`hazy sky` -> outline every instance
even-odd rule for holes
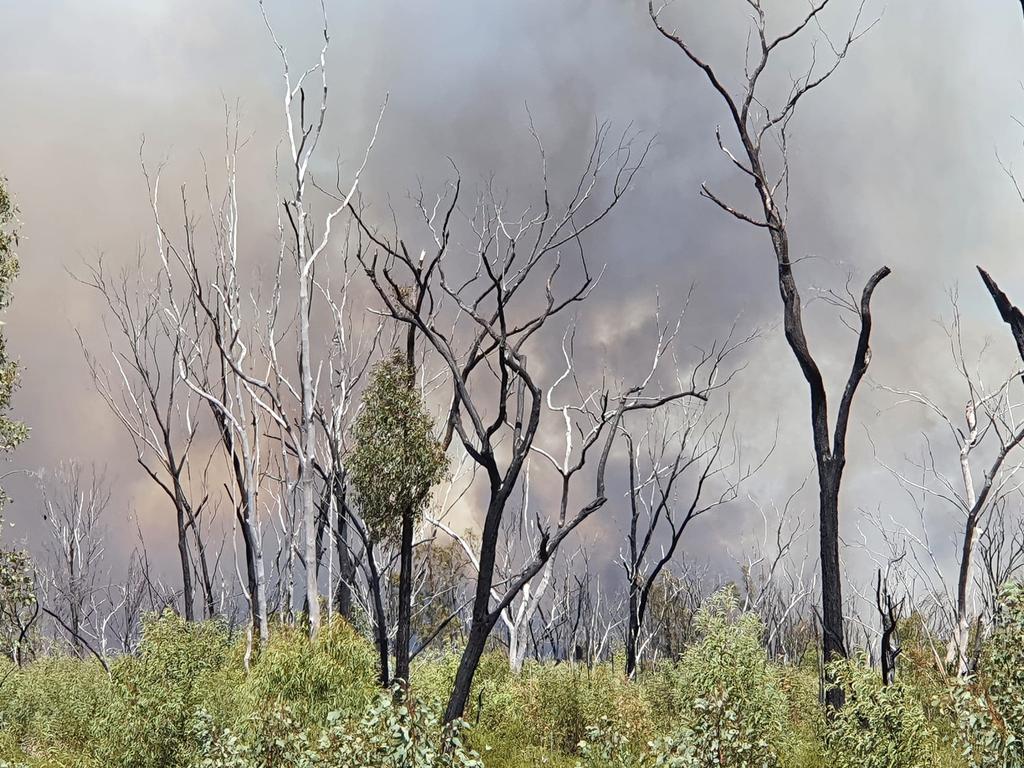
[[[806,390],[776,326],[779,304],[769,240],[729,219],[697,194],[703,180],[742,203],[751,193],[715,147],[714,129],[727,115],[699,73],[654,31],[639,0],[330,2],[332,107],[324,158],[359,152],[386,92],[391,100],[367,174],[368,197],[401,196],[422,181],[428,189],[444,182],[450,156],[470,181],[494,174],[503,186],[535,192],[538,178],[526,112],[527,103],[556,170],[579,167],[597,118],[633,126],[657,142],[634,190],[594,244],[593,259],[608,263],[608,276],[581,318],[581,339],[616,370],[629,371],[649,334],[656,290],[670,309],[697,282],[686,339],[694,343],[722,333],[737,316],[742,327],[769,326],[766,337],[747,351],[747,368],[732,392],[738,427],[752,454],[770,442],[779,423],[780,449],[747,491],[762,500],[787,496],[812,467]],[[134,463],[134,454],[91,386],[74,329],[95,345],[102,344],[101,303],[66,274],[101,253],[113,263],[126,263],[150,243],[151,227],[138,150],[144,134],[149,160],[168,159],[165,188],[201,183],[201,153],[216,159],[223,148],[224,103],[239,101],[243,126],[254,135],[240,167],[246,231],[263,234],[274,225],[273,152],[282,130],[280,65],[254,0],[0,1],[0,165],[21,207],[23,272],[7,325],[12,350],[26,367],[15,411],[32,426],[32,438],[14,457],[12,467],[51,468],[66,457],[105,464],[117,490],[110,518],[117,548],[130,546],[131,530],[120,523],[133,503],[152,539],[171,534],[170,516]],[[968,338],[973,345],[991,335],[990,366],[1006,372],[1015,364],[1012,343],[974,272],[976,262],[989,266],[1011,296],[1024,303],[1024,208],[996,159],[1024,165],[1024,131],[1012,118],[1024,115],[1024,22],[1016,0],[869,0],[865,14],[883,17],[830,82],[805,101],[792,129],[792,234],[795,256],[815,255],[803,273],[803,285],[841,285],[851,270],[858,285],[883,262],[894,272],[876,293],[873,379],[925,391],[955,411],[967,395],[952,389],[946,339],[935,320],[948,313],[947,292],[958,283]],[[859,508],[905,517],[910,514],[896,486],[871,458],[866,430],[889,462],[920,449],[922,432],[940,436],[934,421],[911,409],[885,410],[893,400],[865,383],[855,413],[844,501],[846,533],[852,535]],[[742,0],[680,0],[669,13],[694,46],[735,75],[745,46]],[[267,0],[271,17],[296,60],[316,55],[319,5],[304,0]],[[849,365],[853,339],[822,303],[809,308],[812,342],[836,390]],[[753,531],[749,509],[737,507],[695,529],[689,552],[725,551]],[[8,518],[16,524],[14,536],[39,545],[38,497],[29,481],[15,481]],[[612,504],[587,535],[611,556],[622,537]],[[802,0],[764,0],[780,26],[808,5]],[[853,15],[855,0],[835,0],[825,27],[839,32]],[[811,52],[799,44],[775,76],[801,72]],[[947,509],[929,511],[935,522],[953,519]]]

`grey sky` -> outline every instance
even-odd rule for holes
[[[596,118],[628,123],[658,140],[634,191],[603,232],[593,258],[608,262],[608,276],[581,319],[581,338],[616,369],[627,370],[647,333],[656,289],[669,309],[696,280],[688,340],[720,335],[738,315],[744,327],[774,324],[779,312],[772,254],[763,232],[745,230],[696,194],[703,179],[741,203],[751,194],[715,147],[714,130],[726,114],[699,74],[652,30],[644,4],[635,0],[527,0],[499,3],[380,0],[372,3],[330,2],[332,105],[327,158],[359,152],[386,91],[391,101],[368,171],[367,195],[378,200],[443,182],[449,155],[474,182],[492,172],[508,188],[536,188],[536,164],[524,105],[528,103],[556,171],[580,163]],[[170,520],[90,383],[74,331],[100,341],[99,300],[65,273],[101,252],[114,262],[126,262],[149,243],[151,228],[137,151],[145,134],[149,159],[168,158],[167,189],[201,180],[200,152],[216,159],[222,146],[224,100],[240,100],[243,125],[254,134],[242,165],[243,204],[255,237],[273,227],[273,151],[281,132],[279,64],[255,3],[241,0],[0,1],[0,166],[18,199],[24,224],[23,271],[8,322],[12,349],[26,367],[15,409],[32,427],[32,438],[13,460],[17,467],[47,468],[68,457],[106,464],[117,488],[110,525],[124,544],[132,535],[118,523],[130,502],[140,510],[151,538],[171,534]],[[993,337],[992,366],[1002,372],[1014,364],[1012,345],[974,272],[974,263],[987,264],[1011,295],[1024,302],[1024,270],[1016,253],[1024,235],[1024,208],[995,158],[1024,163],[1024,131],[1010,118],[1024,114],[1024,22],[1014,0],[870,0],[866,13],[883,17],[831,82],[805,102],[794,125],[792,215],[795,252],[820,258],[807,263],[803,284],[840,284],[851,269],[859,282],[883,262],[894,272],[877,292],[873,379],[929,392],[953,409],[963,407],[964,393],[950,390],[945,337],[933,321],[948,311],[947,290],[958,282],[970,340]],[[779,423],[780,450],[747,491],[763,499],[790,493],[811,466],[806,390],[777,328],[748,352],[748,366],[733,392],[738,426],[753,453],[769,443]],[[905,515],[900,493],[871,459],[862,423],[892,462],[919,448],[921,431],[935,432],[935,424],[912,410],[877,412],[892,400],[865,385],[856,410],[845,496],[847,531],[859,507]],[[741,0],[681,0],[672,12],[695,46],[734,73],[745,43]],[[315,54],[318,28],[316,3],[268,1],[275,24],[295,57]],[[852,339],[823,304],[814,304],[812,340],[835,387],[848,366]],[[733,546],[753,529],[740,508],[695,530],[692,552]],[[31,483],[15,482],[9,515],[19,537],[36,544],[38,505]],[[587,536],[614,552],[621,536],[611,507]],[[837,31],[852,16],[854,0],[837,0],[825,24]],[[783,20],[806,7],[803,0],[765,2]],[[799,73],[810,52],[804,46],[786,63]]]

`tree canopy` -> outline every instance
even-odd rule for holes
[[[409,508],[418,516],[429,499],[430,488],[443,478],[448,466],[447,456],[433,432],[433,421],[415,384],[415,377],[403,356],[397,351],[376,365],[362,398],[362,409],[354,424],[355,447],[348,463],[353,490],[367,523],[378,538],[395,538],[400,531],[402,511]]]

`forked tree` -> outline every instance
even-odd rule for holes
[[[857,343],[851,368],[842,392],[834,425],[830,424],[827,389],[818,361],[811,349],[805,329],[803,305],[794,270],[788,215],[790,172],[787,151],[787,129],[800,103],[834,74],[854,44],[872,25],[860,26],[863,1],[846,38],[837,44],[828,38],[819,19],[832,0],[816,0],[805,15],[792,26],[777,34],[770,34],[762,0],[745,0],[752,13],[752,32],[742,84],[737,91],[729,87],[717,68],[695,49],[688,37],[672,28],[664,14],[666,5],[658,7],[650,0],[647,10],[658,32],[701,70],[728,110],[729,120],[743,149],[737,153],[728,148],[720,130],[716,131],[717,143],[732,165],[753,184],[761,211],[753,214],[729,203],[704,184],[700,193],[736,220],[766,231],[771,241],[778,268],[778,286],[782,302],[785,338],[809,388],[812,433],[818,475],[822,613],[823,659],[846,656],[839,543],[839,499],[846,458],[847,431],[854,397],[869,365],[872,322],[870,303],[877,285],[891,272],[888,267],[879,268],[867,281],[859,297],[829,294],[842,309],[851,311],[858,320]],[[805,72],[793,80],[791,88],[780,101],[765,93],[765,74],[779,53],[814,27],[820,31],[832,53],[832,60],[822,68],[814,56]],[[827,700],[834,708],[843,704],[843,692],[835,686],[827,686]]]
[[[430,248],[409,248],[403,236],[383,233],[358,214],[364,240],[358,256],[389,316],[413,327],[445,367],[453,390],[441,434],[444,447],[455,438],[477,466],[486,488],[470,626],[445,716],[447,722],[463,716],[476,670],[492,630],[506,608],[543,568],[566,538],[607,501],[605,476],[610,454],[628,413],[654,409],[685,397],[706,397],[715,386],[716,360],[712,355],[698,371],[712,374],[706,381],[674,380],[670,388],[659,388],[658,371],[671,343],[669,330],[659,327],[650,365],[635,383],[614,388],[605,382],[592,390],[576,383],[574,363],[547,389],[539,379],[528,347],[551,320],[572,310],[591,295],[597,280],[586,253],[587,233],[605,219],[626,192],[647,152],[636,153],[630,140],[610,143],[607,126],[600,126],[584,166],[565,203],[557,206],[548,183],[542,146],[542,203],[513,213],[489,185],[467,217],[468,253],[453,254],[461,181],[457,178],[433,201],[418,200]],[[519,486],[526,461],[536,448],[545,402],[565,428],[564,452],[554,463],[559,488],[552,520],[545,520],[534,552],[504,585],[500,600],[493,596],[502,524],[510,500]],[[578,385],[564,397],[552,391],[563,382]],[[593,490],[578,489],[587,467]],[[574,261],[572,274],[561,275],[569,258]]]

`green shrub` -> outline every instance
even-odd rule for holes
[[[374,648],[340,617],[324,624],[313,643],[302,629],[291,627],[275,627],[268,644],[246,678],[241,691],[253,712],[263,712],[269,705],[286,708],[303,724],[323,723],[329,711],[337,711],[346,714],[361,713],[377,691]]]
[[[605,664],[590,668],[577,664],[527,663],[520,675],[511,674],[505,654],[494,652],[485,655],[476,677],[466,718],[474,726],[468,737],[478,749],[487,749],[487,765],[501,768],[533,764],[525,761],[523,755],[537,755],[537,764],[544,764],[542,759],[562,755],[571,762],[590,725],[611,717],[630,741],[642,744],[655,733],[653,717],[640,687],[629,682],[622,673]],[[448,693],[441,680],[432,681],[430,687]],[[414,674],[415,690],[423,692],[422,679]]]
[[[108,765],[129,768],[164,768],[179,764],[191,754],[191,746],[186,736],[186,727],[195,712],[237,689],[242,682],[237,675],[224,678],[225,669],[232,658],[232,645],[225,627],[215,622],[190,623],[169,611],[160,616],[147,617],[144,621],[142,643],[138,655],[119,658],[111,669],[116,695],[107,711],[103,742],[97,745],[98,752]],[[231,704],[224,704],[216,708],[223,711],[232,709]]]
[[[98,717],[111,699],[112,687],[106,673],[98,663],[65,656],[50,656],[38,660],[14,673],[7,681],[0,702],[0,729],[10,744],[39,755],[71,754],[87,750],[98,734]]]
[[[735,592],[729,588],[713,596],[695,618],[702,639],[685,652],[673,671],[675,686],[669,703],[679,719],[681,728],[661,744],[662,764],[690,768],[737,766],[768,768],[779,765],[786,726],[786,701],[778,668],[769,663],[761,644],[762,625],[755,615],[738,615]]]
[[[1015,582],[1004,587],[999,597],[995,632],[984,648],[978,677],[955,686],[952,693],[952,709],[957,725],[957,742],[963,756],[971,766],[979,768],[1001,768],[1024,765],[1024,586]]]
[[[920,768],[930,763],[929,753],[930,735],[922,704],[902,682],[883,686],[879,673],[861,660],[836,661],[829,665],[830,674],[846,693],[845,705],[837,712],[831,712],[824,727],[825,763],[832,768]]]
[[[465,727],[461,720],[448,729],[442,728],[439,703],[403,697],[400,690],[389,693],[380,693],[360,718],[346,718],[339,712],[329,712],[325,725],[300,728],[287,708],[276,709],[268,719],[265,730],[272,737],[249,740],[229,729],[216,733],[209,715],[201,712],[195,717],[191,733],[201,752],[194,768],[349,768],[354,765],[363,768],[483,768],[479,756],[464,745],[462,737]]]

